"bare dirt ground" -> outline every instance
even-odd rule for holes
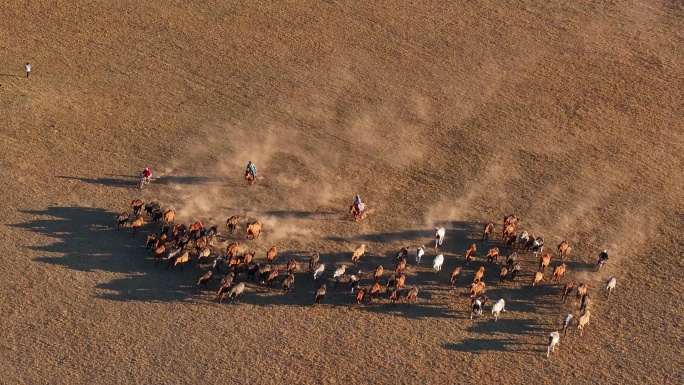
[[[0,13],[0,108],[2,168],[5,183],[0,210],[3,232],[0,380],[3,384],[74,383],[467,383],[475,378],[484,383],[683,383],[682,327],[683,217],[684,6],[679,1],[386,2],[205,2],[58,1],[6,3]],[[333,291],[331,281],[323,305],[313,306],[314,283],[308,272],[297,272],[294,291],[286,294],[249,280],[241,304],[217,304],[213,290],[200,294],[194,283],[206,271],[193,260],[185,271],[155,268],[143,245],[149,226],[133,238],[129,228],[116,230],[115,216],[137,197],[176,209],[179,221],[222,225],[217,249],[238,240],[242,252],[253,248],[260,263],[271,246],[279,246],[278,269],[291,257],[303,263],[316,250],[330,270],[350,261],[351,251],[362,242],[369,247],[358,268],[369,274],[379,264],[393,270],[396,250],[405,245],[427,247],[421,266],[410,259],[405,283],[420,289],[417,305],[392,307],[386,294],[372,304],[357,306],[345,280]],[[592,318],[582,337],[573,329],[548,360],[545,355],[548,333],[559,329],[565,313],[580,314],[574,302],[560,303],[562,284],[551,284],[549,271],[540,287],[530,287],[537,261],[528,252],[519,281],[498,284],[498,267],[485,264],[487,246],[478,239],[482,225],[492,220],[497,247],[504,214],[521,215],[519,228],[544,237],[557,267],[555,246],[565,238],[572,244],[565,281],[588,282],[593,297]],[[469,320],[467,287],[479,266],[484,266],[489,298],[505,298],[507,311],[494,323],[489,305],[481,318]],[[223,223],[232,214],[265,223],[261,239],[246,241],[243,230],[231,237]],[[357,192],[372,210],[367,219],[356,224],[345,212]],[[142,191],[135,189],[136,173],[149,164],[158,179]],[[262,177],[251,189],[242,178],[246,161],[254,160]],[[434,226],[446,226],[447,234],[440,251],[433,249]],[[608,248],[612,256],[602,271],[594,272],[598,250]],[[432,272],[430,262],[439,251],[447,257],[442,272]],[[609,302],[603,296],[605,281],[617,276],[617,287]],[[464,251],[474,242],[478,248],[473,264],[465,266]],[[456,289],[448,285],[451,270],[465,267]],[[34,66],[29,80],[22,71],[27,60]]]

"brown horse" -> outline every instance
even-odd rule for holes
[[[518,221],[520,220],[520,218],[514,214],[510,214],[506,216],[505,215],[504,220],[503,227],[505,228],[510,225],[516,226]]]
[[[565,263],[562,263],[560,266],[556,267],[555,271],[554,269],[553,277],[552,281],[559,282],[564,275],[566,271],[566,267],[567,268]]]
[[[381,265],[379,265],[376,269],[374,273],[374,278],[376,283],[380,280],[383,274],[384,270],[383,266]]]
[[[173,223],[173,222],[175,218],[175,211],[171,209],[171,210],[166,211],[163,215],[163,219],[164,223],[168,224]]]
[[[482,280],[484,275],[485,269],[484,267],[480,267],[480,268],[475,274],[474,279],[474,283],[478,283]]]
[[[229,258],[234,256],[237,255],[238,250],[239,246],[237,242],[232,242],[234,243],[229,244],[226,249],[226,252],[229,257]]]
[[[466,250],[465,255],[466,262],[467,264],[472,260],[472,256],[476,250],[476,244],[472,244],[468,250]]]
[[[227,225],[230,231],[230,234],[234,234],[237,228],[239,217],[240,216],[233,215],[235,216],[231,216],[226,222],[226,226]]]
[[[251,172],[250,173],[248,169],[245,174],[245,178],[248,183],[250,186],[254,184],[255,180],[255,179]]]
[[[274,246],[268,250],[267,253],[267,259],[269,264],[273,264],[273,262],[276,257],[278,253],[276,246]]]
[[[251,251],[244,254],[243,259],[245,264],[250,264],[252,261],[256,253],[255,251]]]
[[[567,254],[570,248],[569,242],[567,240],[563,240],[558,246],[557,248],[557,252],[562,261]]]
[[[166,250],[164,245],[161,245],[155,249],[155,256],[154,260],[155,264],[155,267],[158,267],[159,264],[163,258],[164,253]]]
[[[251,239],[255,239],[259,237],[261,231],[262,225],[262,223],[258,221],[253,222],[255,223],[248,223],[246,227],[247,237],[248,240],[250,235],[254,238]]]
[[[502,241],[506,241],[506,240],[511,234],[515,233],[516,228],[514,224],[510,224],[506,226],[505,226],[502,233]]]
[[[462,268],[458,267],[454,269],[450,277],[451,287],[453,287],[455,283],[458,283],[459,276]]]
[[[550,263],[551,259],[551,255],[547,253],[545,255],[544,253],[540,259],[539,265],[539,269],[543,271],[545,271],[546,267],[548,267]]]
[[[195,249],[198,254],[202,249],[203,249],[207,248],[209,245],[208,237],[204,236],[195,240]]]
[[[136,216],[140,215],[140,213],[143,207],[144,203],[144,201],[140,199],[137,199],[132,201],[130,206],[133,210],[133,214]]]
[[[494,226],[492,222],[490,222],[484,226],[483,232],[482,239],[484,242],[488,242],[490,236]]]
[[[516,231],[514,231],[508,235],[507,236],[504,242],[504,243],[508,250],[510,250],[515,247],[515,244],[517,239],[517,235]]]
[[[354,263],[358,266],[360,257],[364,255],[365,253],[366,245],[364,244],[360,244],[355,250],[351,258]]]
[[[190,225],[189,228],[190,235],[194,237],[197,237],[201,231],[202,230],[204,229],[204,226],[201,220]]]
[[[360,219],[364,219],[366,215],[366,211],[368,210],[364,209],[363,211],[359,211],[357,205],[351,205],[350,208],[350,214],[351,212],[354,216],[355,221],[357,221]]]
[[[494,263],[492,262],[498,261],[499,251],[498,247],[494,247],[494,248],[489,249],[487,256],[489,263]]]
[[[189,261],[190,257],[189,252],[185,250],[180,256],[176,257],[171,266],[171,267],[173,271],[174,267],[180,265],[181,269],[182,272],[184,269],[185,264]],[[169,260],[170,265],[172,260]]]
[[[144,219],[142,216],[138,216],[136,220],[134,220],[131,224],[132,229],[133,227],[133,236],[135,236],[135,234],[140,227],[144,224]]]

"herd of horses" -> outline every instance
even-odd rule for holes
[[[163,210],[158,202],[131,201],[132,215],[125,212],[117,216],[118,228],[129,226],[133,229],[133,236],[149,221],[149,226],[146,247],[157,268],[166,259],[168,269],[179,267],[181,271],[196,256],[198,267],[206,269],[197,282],[200,294],[216,276],[220,283],[216,292],[217,301],[238,302],[249,288],[246,284],[253,280],[271,289],[279,282],[284,293],[293,290],[298,264],[294,258],[286,261],[284,270],[281,274],[275,261],[279,251],[276,246],[269,248],[264,261],[256,262],[256,251],[249,248],[240,253],[239,239],[225,239],[228,244],[225,250],[216,246],[219,233],[218,224],[207,228],[200,220],[189,224],[177,223],[174,209]],[[479,317],[489,300],[486,294],[485,275],[493,269],[498,270],[498,284],[504,286],[506,281],[514,281],[523,271],[523,265],[535,264],[530,284],[533,288],[543,283],[546,272],[554,258],[551,253],[544,253],[544,239],[523,231],[518,236],[517,229],[520,218],[512,214],[503,218],[500,246],[507,251],[504,261],[500,266],[498,260],[500,249],[496,246],[489,248],[485,260],[473,274],[473,282],[468,285],[470,318]],[[419,285],[407,286],[409,268],[418,272],[422,258],[426,251],[424,245],[414,248],[403,246],[397,254],[394,269],[388,269],[382,265],[361,269],[347,278],[350,290],[359,305],[376,303],[383,291],[393,306],[403,299],[408,306],[418,301]],[[316,287],[312,302],[320,305],[328,291],[328,280],[334,280],[333,290],[347,277],[348,264],[342,264],[329,276],[319,254],[315,252],[309,260],[308,274]],[[559,302],[565,303],[571,292],[576,289],[576,305],[580,303],[577,327],[581,332],[589,322],[591,301],[587,283],[566,282]],[[571,249],[570,243],[565,239],[556,247],[556,257],[560,263],[552,269],[553,274],[548,285],[563,285],[562,281],[567,271],[564,261]],[[448,279],[451,289],[459,282],[459,278],[477,253],[477,246],[474,242],[463,254],[463,264],[454,268]],[[446,259],[439,251],[446,236],[445,227],[436,227],[435,232],[435,256],[433,260],[433,270],[438,276]],[[263,225],[258,220],[244,223],[244,239],[257,242],[263,230]],[[358,268],[367,252],[366,244],[361,244],[350,255],[351,263]],[[240,225],[240,217],[236,215],[227,219],[225,224],[231,237],[235,238]],[[494,224],[490,222],[483,227],[481,240],[484,245],[490,245]],[[495,322],[505,310],[505,299],[500,298],[491,307]],[[554,332],[549,337],[547,356],[559,344],[560,334]],[[565,338],[576,317],[570,313],[565,317],[562,331]],[[355,220],[363,219],[366,213],[353,204],[349,209]],[[607,299],[615,287],[616,279],[612,278],[607,284],[606,292]],[[408,261],[411,254],[415,255],[415,265],[410,267]],[[365,278],[362,271],[373,270],[372,277]],[[367,286],[361,285],[362,281],[367,281]],[[528,253],[534,256],[531,262]]]

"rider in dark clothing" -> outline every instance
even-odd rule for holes
[[[608,260],[608,257],[607,250],[603,250],[599,255],[599,260],[604,262]]]
[[[254,164],[250,161],[249,160],[247,167],[247,172],[251,173],[254,178],[258,177],[257,176],[256,168]]]

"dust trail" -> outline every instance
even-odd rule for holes
[[[293,126],[289,116],[272,116],[267,113],[244,122],[228,124],[212,123],[199,132],[212,132],[194,138],[182,151],[185,155],[177,154],[169,160],[161,175],[167,176],[200,169],[206,170],[206,177],[233,178],[243,175],[246,164],[251,160],[256,164],[260,179],[264,178],[275,188],[293,193],[283,194],[284,204],[301,208],[302,202],[324,207],[348,198],[358,191],[358,180],[349,183],[348,170],[387,169],[400,169],[415,165],[429,154],[429,138],[425,133],[425,124],[435,120],[434,101],[420,94],[402,95],[391,100],[365,101],[346,115],[339,116],[340,104],[349,104],[348,95],[340,88],[338,94],[309,95],[305,98],[288,100],[279,110],[290,111],[298,126]],[[191,214],[206,215],[211,209],[199,199],[187,197],[190,202],[180,202]],[[333,142],[338,151],[326,151]],[[348,72],[342,67],[340,77],[349,76]],[[179,191],[186,191],[184,186],[171,186]],[[359,174],[359,180],[369,179]]]
[[[321,153],[315,142],[309,144],[299,131],[281,127],[275,124],[269,124],[264,129],[255,131],[244,129],[231,135],[230,142],[236,144],[233,150],[219,156],[213,172],[223,178],[233,178],[243,175],[247,162],[251,160],[255,163],[260,180],[266,179],[276,189],[294,192],[285,196],[287,206],[298,206],[305,201],[309,209],[313,203],[322,207],[349,194],[348,187],[338,175],[339,164],[342,160],[341,155],[333,151]],[[298,168],[288,168],[286,172],[277,172],[273,170],[293,165],[280,162],[276,159],[279,154],[286,154]]]
[[[296,111],[297,118],[316,131],[314,135],[300,138],[304,141],[311,137],[328,142],[335,141],[339,148],[350,148],[350,153],[339,151],[343,157],[330,159],[330,154],[317,154],[331,165],[342,166],[347,163],[363,164],[368,159],[378,160],[393,167],[405,167],[420,160],[429,154],[429,136],[425,134],[427,126],[437,118],[433,101],[421,94],[390,96],[393,92],[388,92],[388,96],[380,100],[355,100],[349,90],[362,86],[360,81],[353,78],[347,67],[330,68],[331,83],[339,82],[324,94],[320,93],[312,94],[298,100],[290,100],[286,110]]]
[[[465,181],[465,189],[464,193],[457,197],[445,197],[439,201],[438,205],[433,206],[428,208],[424,217],[424,226],[438,226],[442,224],[454,221],[483,221],[482,217],[483,213],[474,208],[483,206],[482,201],[501,202],[505,201],[506,193],[504,189],[491,188],[494,183],[498,185],[504,183],[510,178],[510,174],[506,172],[506,166],[508,162],[503,156],[500,156],[490,161],[482,173],[475,176],[473,180]]]
[[[625,259],[632,258],[647,258],[648,256],[643,254],[649,251],[648,244],[649,240],[653,238],[657,230],[656,226],[657,220],[651,216],[655,209],[649,205],[644,206],[627,209],[626,208],[618,223],[622,226],[608,236],[607,241],[607,247],[609,251],[610,258],[607,265],[600,270],[604,276],[615,269],[619,269]],[[622,228],[627,229],[622,232]]]
[[[346,124],[347,128],[344,132],[345,138],[355,146],[370,150],[367,156],[379,158],[389,165],[398,168],[402,168],[421,161],[429,152],[428,142],[423,133],[423,125],[413,122],[406,122],[399,116],[400,112],[393,107],[381,106],[371,106],[368,110],[360,112],[356,117],[350,119]]]
[[[278,218],[274,216],[266,216],[259,219],[263,224],[264,233],[266,238],[270,241],[275,241],[287,239],[308,239],[315,235],[315,232],[302,220],[295,220],[292,218]]]
[[[231,170],[236,167],[243,173],[246,165],[250,160],[258,166],[257,173],[259,172],[259,168],[268,169],[272,155],[281,148],[285,136],[276,134],[277,129],[274,125],[270,124],[263,127],[254,127],[253,129],[237,130],[230,135],[230,140],[233,144],[234,150],[231,155],[223,157],[220,169],[224,171]]]
[[[228,208],[237,206],[238,202],[237,199],[231,196],[227,196],[220,186],[206,185],[199,186],[178,183],[168,184],[168,191],[165,191],[162,197],[155,196],[147,201],[158,201],[163,210],[172,209],[176,211],[176,222],[187,223],[198,221],[202,221],[206,226],[219,225],[225,225],[225,221],[229,216],[234,215],[236,210],[228,210]]]

